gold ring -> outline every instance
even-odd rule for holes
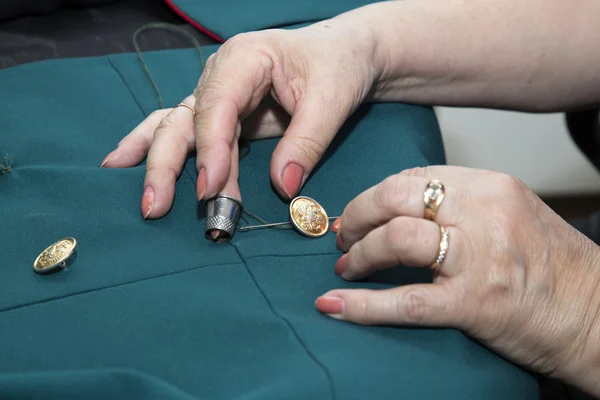
[[[439,271],[445,259],[449,246],[449,232],[447,226],[440,225],[440,232],[441,236],[440,240],[438,253],[436,259],[433,264],[429,267],[432,269],[434,273]]]
[[[196,113],[193,107],[184,103],[180,103],[174,108],[180,107],[184,107],[192,111],[194,118],[196,114]]]
[[[445,196],[445,189],[444,185],[440,182],[436,180],[431,180],[427,185],[424,192],[424,206],[425,204],[424,218],[433,221],[435,218],[439,208]]]
[[[46,248],[36,259],[34,263],[34,272],[41,274],[67,268],[68,267],[67,262],[73,254],[77,245],[77,241],[73,238],[68,237],[58,241]]]

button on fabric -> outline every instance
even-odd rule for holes
[[[78,242],[73,238],[64,238],[54,243],[45,249],[36,259],[34,263],[34,271],[41,274],[55,271],[65,269],[68,267],[68,262],[74,252]]]

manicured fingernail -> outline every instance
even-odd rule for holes
[[[337,275],[341,275],[346,271],[348,263],[347,260],[348,254],[344,254],[343,256],[338,259],[334,266],[334,270]]]
[[[317,298],[315,303],[316,307],[320,312],[331,315],[335,315],[343,313],[345,306],[344,300],[338,297],[328,296],[327,295]]]
[[[151,212],[154,206],[154,197],[155,197],[153,188],[149,186],[145,189],[142,199],[142,208],[144,215],[143,219],[147,219]]]
[[[338,249],[343,250],[344,243],[343,240],[342,235],[338,232],[336,236],[336,245]]]
[[[101,164],[101,168],[104,167],[104,166],[107,162],[113,153],[114,152],[112,152],[108,154],[104,159]]]
[[[299,191],[304,179],[304,169],[299,165],[295,163],[289,163],[285,168],[282,174],[282,180],[283,188],[286,194],[290,199],[294,197]]]
[[[205,193],[207,184],[207,180],[206,171],[204,167],[202,167],[199,172],[197,184],[197,196],[198,200],[202,200],[203,197]]]
[[[339,231],[340,227],[340,218],[337,218],[333,223],[330,228],[331,231],[337,233]]]

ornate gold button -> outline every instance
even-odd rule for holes
[[[304,196],[300,196],[293,199],[289,206],[289,210],[292,224],[302,234],[312,238],[324,236],[328,232],[329,226],[329,219],[325,210],[318,202],[311,198]]]
[[[64,269],[68,267],[67,263],[68,259],[72,256],[78,243],[74,238],[65,238],[56,242],[44,250],[36,259],[34,263],[34,271],[37,273],[45,273],[57,270],[58,269]]]

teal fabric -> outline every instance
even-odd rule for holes
[[[297,27],[336,16],[340,14],[365,5],[378,2],[374,0],[309,0],[297,1],[263,0],[254,1],[240,0],[224,0],[216,2],[209,0],[167,0],[168,3],[201,26],[225,40],[239,33],[274,28],[284,28]]]
[[[144,222],[139,207],[145,165],[127,169],[100,169],[99,163],[121,138],[157,107],[156,95],[134,54],[125,54],[101,58],[62,60],[25,65],[0,72],[0,154],[8,154],[13,172],[0,176],[0,341],[0,399],[297,399],[533,399],[538,397],[537,379],[454,330],[359,326],[330,319],[315,311],[314,298],[333,287],[380,288],[432,279],[427,269],[396,268],[356,283],[345,282],[333,273],[333,263],[340,254],[331,233],[320,239],[305,238],[292,231],[270,230],[238,232],[230,243],[215,244],[204,238],[203,204],[196,203],[194,158],[190,158],[178,182],[174,209],[163,219]],[[362,106],[343,128],[331,149],[301,192],[320,201],[331,215],[339,214],[350,199],[386,177],[405,168],[445,162],[439,129],[432,109],[395,103]],[[254,142],[248,156],[241,162],[240,183],[246,208],[274,222],[287,220],[287,205],[272,190],[269,180],[269,159],[277,139]],[[168,106],[176,104],[192,90],[199,76],[198,57],[194,49],[149,53],[144,56]],[[72,267],[52,275],[36,275],[31,267],[34,259],[46,246],[64,236],[74,236],[80,244]]]

